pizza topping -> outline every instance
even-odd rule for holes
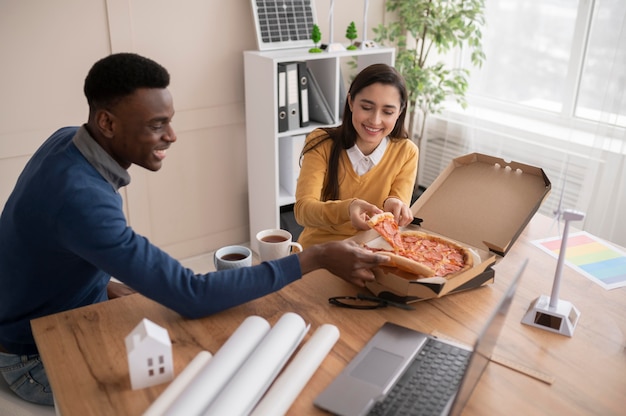
[[[393,215],[389,212],[380,213],[375,215],[368,220],[368,225],[378,232],[391,246],[395,252],[402,252],[404,249],[404,244],[400,232],[399,227]]]
[[[473,260],[470,252],[463,247],[449,240],[419,231],[400,230],[391,213],[384,213],[373,217],[370,226],[376,230],[391,246],[392,250],[376,249],[366,246],[369,250],[389,253],[391,260],[390,266],[424,277],[437,276],[446,277],[472,266]]]
[[[436,275],[443,276],[457,271],[463,268],[465,264],[465,260],[460,248],[454,247],[441,241],[434,241],[430,239],[425,234],[422,239],[414,235],[403,236],[405,251],[405,255],[413,260],[426,265],[434,270]]]

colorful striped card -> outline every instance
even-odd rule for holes
[[[567,245],[566,255],[564,263],[604,288],[608,290],[620,287],[626,286],[626,253],[598,238],[586,232],[577,232],[569,235]],[[557,237],[532,241],[534,244],[547,253],[558,259],[562,238]]]

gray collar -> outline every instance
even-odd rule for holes
[[[83,124],[78,130],[73,138],[74,143],[80,152],[95,169],[113,186],[116,191],[120,188],[129,184],[131,179],[129,173],[118,164],[91,136]]]

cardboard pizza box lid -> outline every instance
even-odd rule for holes
[[[449,165],[426,190],[411,207],[415,217],[424,219],[421,226],[424,231],[431,231],[465,244],[503,256],[507,253],[551,190],[551,183],[541,168],[482,154],[474,153],[453,159]]]

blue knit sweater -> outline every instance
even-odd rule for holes
[[[146,296],[190,318],[202,317],[271,293],[300,278],[302,273],[296,255],[247,268],[197,275],[135,232],[127,225],[118,188],[130,182],[128,175],[89,135],[85,127],[67,127],[57,131],[42,145],[27,164],[5,206],[0,219],[0,345],[15,354],[37,353],[30,326],[30,319],[107,300],[106,288],[111,275]]]

